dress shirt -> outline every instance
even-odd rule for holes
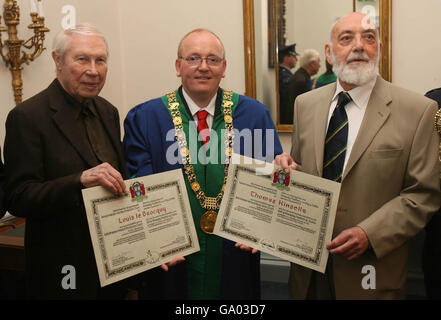
[[[376,82],[376,77],[366,84],[355,88],[349,91],[348,92],[352,99],[345,107],[348,119],[348,134],[347,149],[343,169],[344,172],[353,146],[358,134],[371,94]],[[337,80],[337,85],[336,90],[331,101],[330,110],[329,108],[327,127],[331,117],[337,104],[339,92],[345,91],[340,84],[339,80]]]
[[[215,104],[217,96],[217,92],[207,106],[202,108],[197,105],[186,92],[184,88],[182,88],[183,89],[182,91],[185,99],[187,103],[189,109],[197,127],[198,121],[197,112],[201,110],[206,110],[208,113],[206,120],[209,128],[211,129],[213,122],[215,111]]]

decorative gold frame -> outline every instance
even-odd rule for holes
[[[254,18],[254,4],[253,0],[243,0],[243,13],[244,35],[244,46],[245,68],[245,95],[252,98],[256,98],[256,79],[255,56],[255,41]]]
[[[246,88],[245,95],[256,99],[256,80],[255,57],[254,21],[254,4],[253,0],[243,0],[244,41],[245,63],[245,86]],[[383,46],[382,51],[382,56],[380,62],[380,73],[385,80],[390,81],[392,80],[392,0],[380,0],[380,38]],[[277,123],[277,128],[278,132],[292,132],[292,125],[281,125]],[[278,77],[278,69],[276,65],[276,80]],[[273,36],[277,40],[277,34]],[[355,11],[355,0],[353,0],[354,6]],[[278,1],[274,1],[275,6]],[[277,12],[275,9],[273,12]]]

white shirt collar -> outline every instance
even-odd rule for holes
[[[367,106],[369,99],[376,82],[377,78],[378,77],[374,77],[374,79],[365,84],[361,86],[356,87],[349,91],[348,92],[352,99],[355,105],[359,108],[363,108],[363,106]],[[337,81],[337,85],[335,93],[332,99],[332,101],[336,100],[339,93],[343,91],[345,91],[342,87],[338,79]]]
[[[199,107],[191,98],[186,92],[184,88],[182,88],[183,94],[191,113],[192,117],[194,117],[198,111],[202,110],[206,110],[209,114],[210,115],[214,117],[215,109],[215,104],[217,96],[217,92],[206,107],[202,108]]]

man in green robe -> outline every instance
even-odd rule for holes
[[[145,273],[141,276],[145,290],[141,290],[140,298],[191,299],[260,299],[260,257],[256,250],[223,239],[207,232],[206,218],[218,210],[222,198],[226,163],[232,151],[251,157],[272,161],[277,154],[276,162],[287,168],[291,165],[295,167],[289,155],[283,152],[267,107],[256,100],[219,88],[220,80],[225,77],[226,63],[224,46],[218,37],[208,30],[196,29],[184,36],[179,45],[178,56],[175,64],[178,77],[182,78],[182,86],[177,90],[162,97],[145,102],[133,108],[127,115],[124,125],[125,129],[124,146],[128,166],[129,176],[143,176],[182,167],[200,245],[200,251],[187,257],[173,261],[163,267],[168,273],[159,268]],[[191,165],[182,165],[181,157],[185,158],[188,153],[191,157]],[[230,139],[225,133],[234,127],[235,139]],[[181,135],[176,132],[186,133]]]

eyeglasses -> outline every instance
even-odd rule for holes
[[[181,57],[179,58],[184,60],[191,66],[199,66],[201,65],[203,60],[205,60],[208,66],[217,66],[221,65],[221,64],[224,59],[214,56],[209,56],[205,58],[203,58],[199,56],[190,56],[185,58]]]

